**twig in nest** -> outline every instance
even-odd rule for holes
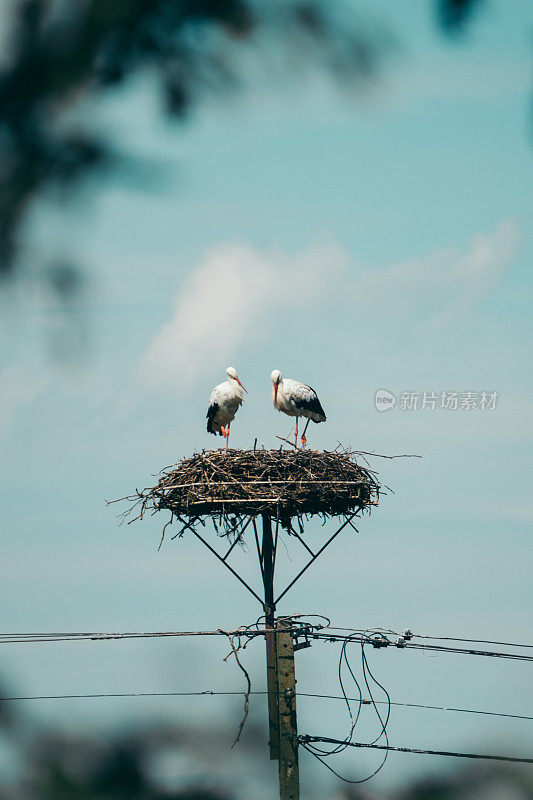
[[[218,629],[221,633],[227,636],[232,650],[223,660],[226,662],[231,655],[234,655],[237,664],[243,673],[247,683],[247,688],[245,692],[244,708],[243,717],[240,723],[236,737],[232,745],[231,750],[239,742],[241,733],[248,716],[249,708],[249,701],[251,689],[251,682],[249,674],[242,664],[238,656],[238,650],[241,649],[241,642],[239,637],[239,647],[235,647],[232,634],[229,632]]]
[[[351,451],[356,455],[365,455],[382,458],[388,459],[405,458],[422,458],[421,454],[405,454],[389,455],[379,454],[375,452],[365,451]]]
[[[160,542],[158,548],[159,552],[161,548],[164,540],[166,530],[169,525],[172,524],[173,518],[174,516],[172,511],[171,510],[171,515],[169,521],[164,525]]]
[[[299,449],[297,445],[293,442],[285,438],[278,435],[275,437],[279,439],[282,441],[287,443],[296,449]]]

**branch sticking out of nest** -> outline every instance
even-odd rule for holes
[[[156,486],[145,489],[126,499],[134,501],[126,515],[136,508],[141,510],[134,519],[142,518],[146,511],[168,510],[188,527],[205,517],[211,517],[216,524],[218,518],[222,524],[223,533],[240,537],[239,531],[244,518],[266,513],[290,531],[291,519],[319,515],[325,518],[332,516],[344,516],[378,505],[380,487],[375,472],[358,464],[354,452],[298,450],[263,450],[214,450],[195,454],[164,470]]]

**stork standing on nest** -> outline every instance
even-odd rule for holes
[[[310,420],[316,423],[325,422],[326,416],[315,390],[309,386],[293,379],[283,379],[280,370],[274,370],[271,374],[271,379],[273,383],[272,400],[275,408],[279,411],[296,418],[295,447],[297,447],[298,431],[298,417],[307,417],[307,422],[301,438],[302,448],[306,447],[307,441],[305,435]]]
[[[234,418],[238,409],[243,402],[243,391],[247,391],[241,382],[234,367],[227,367],[226,372],[228,380],[217,385],[211,393],[207,415],[207,431],[215,435],[218,434],[225,437],[227,450],[228,446],[230,425]]]

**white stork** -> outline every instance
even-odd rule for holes
[[[307,417],[307,422],[301,438],[302,448],[306,447],[307,441],[305,435],[310,420],[316,423],[325,422],[326,416],[316,393],[311,387],[293,379],[283,379],[280,370],[274,370],[271,374],[271,379],[273,383],[272,400],[275,408],[279,411],[296,418],[295,445],[297,447],[298,429],[298,417]]]
[[[227,367],[226,372],[228,380],[217,385],[213,390],[210,396],[207,414],[207,431],[213,434],[218,434],[225,437],[227,450],[230,430],[230,424],[235,417],[237,411],[244,399],[242,390],[247,391],[241,382],[234,367]]]

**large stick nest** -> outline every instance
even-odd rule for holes
[[[169,509],[175,517],[196,520],[206,516],[220,519],[227,531],[235,526],[227,524],[231,517],[253,516],[266,512],[287,528],[291,518],[314,515],[331,516],[346,516],[378,504],[380,486],[373,471],[357,463],[356,454],[350,451],[319,452],[310,450],[297,450],[291,451],[258,449],[254,450],[216,450],[198,453],[162,471],[157,485],[137,493],[133,498],[141,509],[136,519],[143,516],[146,510]]]

